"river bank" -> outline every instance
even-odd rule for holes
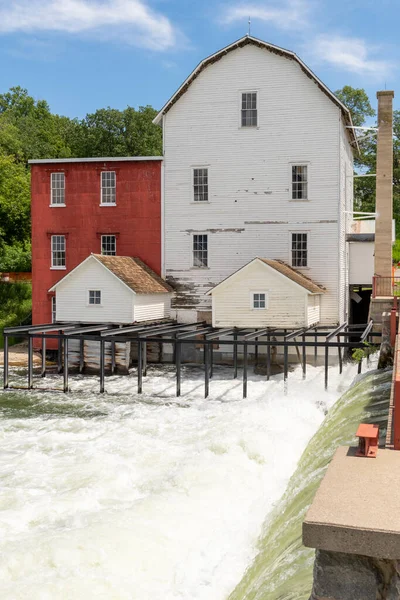
[[[27,342],[21,342],[23,343],[16,344],[9,347],[9,367],[26,367],[28,363],[28,346]],[[33,356],[33,362],[34,366],[39,366],[41,363],[41,354],[34,351]],[[4,351],[0,349],[0,365],[4,365]]]

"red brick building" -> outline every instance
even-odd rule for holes
[[[31,160],[32,266],[33,324],[52,322],[55,302],[54,295],[48,291],[51,287],[92,253],[125,256],[138,257],[157,273],[161,274],[162,251],[161,232],[161,179],[162,157],[130,157],[126,158],[103,158]],[[56,345],[49,343],[50,349]]]

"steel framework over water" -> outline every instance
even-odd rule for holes
[[[233,370],[233,378],[238,378],[238,350],[242,348],[243,398],[247,397],[249,357],[249,348],[254,347],[254,357],[256,365],[259,359],[259,347],[266,347],[266,379],[271,379],[271,347],[283,347],[283,379],[287,382],[289,369],[289,348],[295,348],[305,377],[307,365],[307,350],[313,351],[313,358],[316,364],[319,349],[323,350],[325,370],[325,388],[328,388],[328,374],[329,352],[332,348],[337,348],[339,371],[343,369],[343,351],[350,348],[365,348],[365,344],[381,337],[381,333],[372,332],[373,322],[361,325],[350,325],[346,322],[336,327],[314,325],[308,328],[292,330],[278,328],[250,329],[235,328],[215,329],[203,322],[184,324],[166,320],[152,323],[124,326],[107,323],[99,324],[61,323],[13,327],[4,329],[4,389],[9,389],[9,336],[28,338],[28,385],[26,389],[33,389],[33,339],[39,337],[42,341],[42,356],[41,377],[46,377],[46,339],[58,339],[58,373],[63,373],[63,391],[68,392],[69,367],[68,362],[69,340],[80,340],[79,372],[83,372],[84,358],[84,340],[97,341],[99,346],[100,393],[105,392],[105,342],[111,342],[111,363],[110,374],[115,374],[115,343],[120,342],[129,342],[137,344],[137,394],[143,393],[143,378],[147,373],[147,343],[172,344],[174,350],[173,361],[176,366],[176,396],[181,396],[181,385],[182,345],[194,344],[204,348],[204,382],[205,398],[209,396],[210,382],[213,376],[213,353],[215,344],[225,347],[232,346]],[[361,373],[361,359],[358,366]]]

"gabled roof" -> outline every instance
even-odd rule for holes
[[[282,261],[278,260],[273,260],[262,258],[257,259],[261,261],[266,264],[304,288],[309,292],[315,294],[320,294],[325,293],[326,289],[314,282],[309,278],[299,271],[288,265]]]
[[[174,289],[159,276],[142,261],[138,258],[115,256],[108,256],[92,254],[52,287],[49,291],[52,292],[78,269],[89,260],[95,260],[108,270],[133,292],[137,294],[172,293]]]
[[[220,286],[247,268],[248,266],[257,261],[273,269],[307,291],[308,293],[315,294],[323,294],[326,290],[321,286],[312,281],[312,280],[299,271],[298,271],[280,260],[273,260],[256,257],[248,263],[233,273],[207,292],[207,296],[211,294]]]
[[[205,68],[224,57],[227,53],[250,44],[254,45],[297,62],[305,74],[318,85],[322,92],[326,94],[331,101],[339,107],[343,114],[346,124],[352,127],[352,121],[350,111],[335,95],[311,70],[294,52],[285,49],[266,42],[252,36],[247,35],[202,60],[178,89],[162,108],[153,121],[156,124],[160,124],[163,115],[167,113],[176,102],[187,90],[191,84]],[[349,135],[353,138],[356,149],[358,146],[354,129],[349,129]]]

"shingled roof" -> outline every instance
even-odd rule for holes
[[[159,276],[142,261],[138,258],[92,254],[94,257],[131,289],[137,294],[170,293],[174,290]]]
[[[287,277],[299,285],[307,289],[310,293],[319,294],[325,293],[326,289],[318,285],[309,278],[302,273],[296,270],[282,261],[278,260],[274,260],[257,257],[257,258],[266,264]]]

